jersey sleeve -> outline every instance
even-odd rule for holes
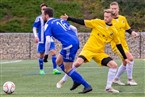
[[[95,28],[96,25],[100,25],[101,21],[100,19],[93,19],[91,20],[85,20],[85,26],[89,28]]]
[[[39,28],[38,27],[40,23],[40,18],[38,16],[35,20],[34,25],[33,23],[33,27]]]
[[[124,16],[124,20],[125,24],[124,30],[126,30],[130,29],[130,27],[128,23],[126,18]]]
[[[44,33],[45,33],[45,36],[52,36],[52,30],[51,25],[47,27]]]
[[[94,21],[95,20],[85,20],[84,23],[85,21],[85,26],[89,28],[94,28],[94,23],[93,25]]]

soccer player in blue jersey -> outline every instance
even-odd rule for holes
[[[70,90],[73,90],[80,85],[83,85],[84,87],[83,91],[79,93],[86,93],[92,91],[92,87],[87,83],[79,73],[74,70],[76,69],[72,69],[72,65],[74,61],[75,57],[76,54],[79,48],[79,42],[78,38],[76,34],[70,27],[70,25],[66,20],[53,18],[53,9],[51,8],[45,8],[44,11],[43,19],[47,21],[45,25],[46,28],[45,33],[46,40],[45,49],[45,51],[46,55],[49,50],[50,46],[51,37],[53,37],[62,43],[62,48],[56,60],[57,65],[66,73],[70,76],[75,84],[73,86]]]
[[[40,69],[39,73],[41,74],[39,75],[44,75],[45,73],[43,67],[44,62],[43,64],[44,59],[45,45],[44,30],[44,23],[45,25],[43,18],[42,20],[42,15],[41,15],[37,17],[33,25],[33,31],[35,39],[35,42],[38,43],[37,50],[38,54],[39,53],[38,57],[39,55],[38,60]],[[56,54],[55,45],[53,39],[51,39],[51,46],[49,52],[50,52],[52,56],[53,70],[53,74],[60,74],[62,73],[55,68],[57,68],[56,59]],[[40,5],[41,11],[42,14],[44,9],[45,8],[47,7],[47,5],[43,3]],[[38,31],[38,36],[37,34]]]

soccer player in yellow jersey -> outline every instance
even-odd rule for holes
[[[85,20],[81,19],[77,19],[70,17],[66,16],[68,15],[61,16],[61,18],[72,21],[73,22],[83,25],[84,25],[89,28],[92,28],[92,30],[89,38],[83,48],[79,56],[75,62],[73,63],[75,69],[85,62],[89,62],[92,59],[101,66],[105,66],[109,67],[107,82],[107,84],[105,90],[108,92],[115,93],[119,93],[119,91],[112,88],[112,82],[114,78],[117,71],[117,64],[109,55],[104,52],[105,46],[106,44],[112,42],[110,41],[114,41],[118,49],[122,55],[126,63],[130,63],[129,62],[126,56],[121,44],[118,36],[117,31],[114,27],[111,22],[113,18],[113,12],[109,9],[108,9],[104,11],[104,20],[99,19]],[[69,90],[73,90],[77,88],[80,84],[79,84],[75,82],[74,83],[71,89]]]
[[[138,34],[136,32],[132,31],[125,17],[121,15],[119,15],[119,6],[117,2],[112,2],[110,5],[110,10],[111,8],[114,13],[114,19],[112,21],[113,25],[115,26],[118,32],[118,35],[119,37],[124,50],[127,57],[131,62],[128,64],[125,63],[123,59],[123,62],[119,68],[115,78],[113,82],[120,85],[125,85],[124,83],[119,80],[122,73],[126,70],[127,72],[128,80],[127,84],[132,85],[137,85],[137,84],[133,79],[132,75],[133,69],[133,65],[134,63],[132,54],[129,51],[128,45],[127,43],[125,33],[127,32],[133,36],[134,37],[138,36]],[[112,50],[122,58],[122,57],[118,51],[116,47],[115,41],[114,43],[112,40],[111,44]]]

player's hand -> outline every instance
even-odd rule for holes
[[[48,62],[48,55],[45,55],[44,58],[43,62],[44,60],[44,62]]]
[[[130,64],[131,61],[127,59],[123,60],[125,61],[125,64]]]
[[[66,14],[62,15],[61,14],[60,18],[66,20],[68,19],[68,15]]]
[[[134,31],[132,31],[131,36],[134,38],[138,37],[140,35]]]
[[[39,38],[37,37],[35,37],[35,43],[38,43],[39,42]]]

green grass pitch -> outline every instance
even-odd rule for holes
[[[0,63],[0,97],[145,97],[145,60],[137,59],[139,60],[135,60],[134,71],[133,76],[136,81],[137,81],[138,85],[136,86],[123,86],[113,85],[114,88],[120,90],[118,91],[122,91],[118,94],[115,94],[107,93],[104,91],[106,83],[108,68],[104,67],[99,67],[94,61],[84,64],[79,68],[76,70],[82,74],[85,79],[92,85],[93,89],[93,91],[89,93],[85,94],[78,94],[78,92],[82,91],[83,87],[81,86],[76,89],[77,90],[71,91],[68,89],[72,86],[72,82],[70,78],[68,80],[61,89],[57,89],[56,86],[57,81],[59,81],[64,74],[63,72],[61,75],[53,75],[52,72],[52,64],[50,59],[49,62],[44,64],[44,68],[46,73],[47,74],[43,76],[39,75],[39,70],[37,62],[37,60],[23,60],[18,62],[14,62],[14,61],[11,63],[12,60],[1,60]],[[11,95],[7,95],[3,92],[2,87],[4,82],[6,82],[7,81],[12,81],[16,84],[16,88],[15,92]],[[126,83],[127,83],[127,77],[126,72],[121,76],[121,80]],[[117,60],[116,62],[120,65],[121,61]]]

